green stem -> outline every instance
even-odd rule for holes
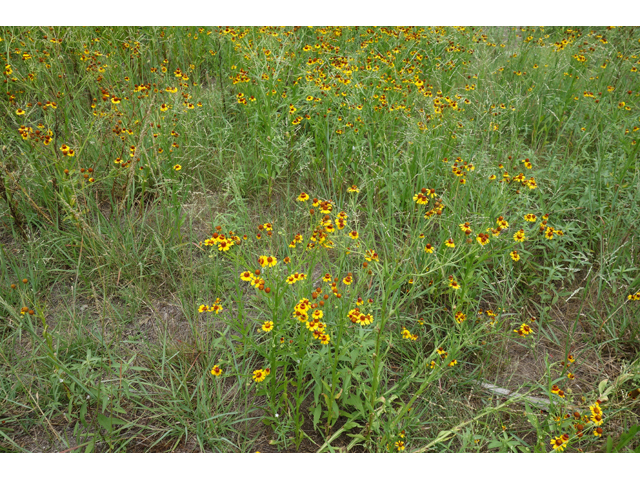
[[[338,364],[342,353],[342,349],[341,347],[343,334],[345,330],[345,321],[343,308],[339,308],[339,323],[338,336],[336,341],[334,350],[335,354],[332,369],[329,404],[327,424],[329,429],[333,424],[333,403],[335,400],[335,392],[338,381],[337,374]]]

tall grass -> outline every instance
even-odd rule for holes
[[[7,451],[252,451],[258,449],[329,451],[589,451],[638,448],[632,427],[637,423],[638,344],[638,167],[638,33],[632,28],[465,28],[461,27],[47,28],[4,27],[0,32],[4,92],[0,100],[2,247],[0,251],[0,354],[2,358],[0,446]],[[517,394],[497,403],[486,383],[499,383]],[[530,397],[545,397],[543,412]]]

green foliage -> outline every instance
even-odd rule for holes
[[[622,390],[637,380],[639,278],[637,224],[639,205],[638,33],[631,28],[297,27],[226,28],[216,27],[3,27],[0,31],[3,87],[0,122],[0,353],[2,357],[0,449],[7,452],[35,449],[79,451],[250,451],[258,448],[325,451],[547,451],[553,449],[625,451],[634,447],[637,418]],[[496,405],[475,387],[491,379],[511,383],[514,395]],[[545,413],[519,395],[526,390],[550,401]],[[20,446],[36,431],[49,442],[32,448]],[[603,421],[584,419],[592,415],[596,400],[603,401]],[[532,373],[514,375],[520,364],[529,363]]]

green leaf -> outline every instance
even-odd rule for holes
[[[328,392],[332,391],[331,390],[331,389],[328,384],[327,384],[325,380],[321,380],[322,383]]]
[[[494,440],[488,444],[487,447],[487,448],[491,449],[492,448],[497,448],[502,446],[502,441],[500,440]]]
[[[87,406],[87,402],[83,403],[80,409],[79,418],[81,422],[84,427],[88,427],[86,420]]]
[[[614,451],[613,448],[613,440],[611,436],[608,436],[606,444],[606,451],[607,453],[611,453]]]
[[[608,379],[604,379],[599,383],[598,388],[599,393],[602,395],[603,391],[604,392]]]
[[[358,428],[362,428],[362,426],[358,423],[352,420],[348,420],[342,428],[343,430],[348,431],[356,427]]]
[[[94,451],[95,445],[95,438],[92,438],[89,442],[85,450],[85,453],[91,453]]]
[[[334,419],[333,423],[335,424],[339,417],[339,409],[338,402],[332,402],[332,407],[333,419]]]
[[[360,365],[353,370],[353,374],[358,374],[366,369],[367,369],[367,365]]]
[[[115,412],[122,414],[126,414],[127,412],[125,409],[119,406],[113,406],[112,410]]]
[[[640,424],[638,424],[633,426],[626,432],[620,436],[619,441],[613,450],[609,450],[609,441],[613,442],[610,436],[608,439],[607,444],[607,452],[621,452],[623,448],[629,444],[640,430]]]
[[[98,415],[98,423],[110,433],[112,432],[114,425],[125,425],[127,422],[123,420],[116,417],[108,417],[100,413]]]
[[[354,406],[364,417],[364,409],[361,398],[358,394],[356,394],[348,397],[347,398],[344,402],[345,404]]]
[[[322,388],[321,384],[317,383],[316,383],[314,387],[314,403],[318,405],[320,393]]]
[[[98,416],[98,423],[105,429],[109,432],[111,432],[112,428],[111,418],[107,417],[101,413],[99,413]]]
[[[322,409],[321,406],[322,405],[318,403],[315,408],[313,414],[313,419],[314,429],[317,427],[320,417]]]

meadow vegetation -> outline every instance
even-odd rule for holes
[[[82,28],[4,27],[0,29],[0,240],[0,451],[142,452],[173,451],[528,452],[639,451],[640,335],[640,172],[638,164],[640,129],[640,31],[630,27],[479,28],[447,27]]]

